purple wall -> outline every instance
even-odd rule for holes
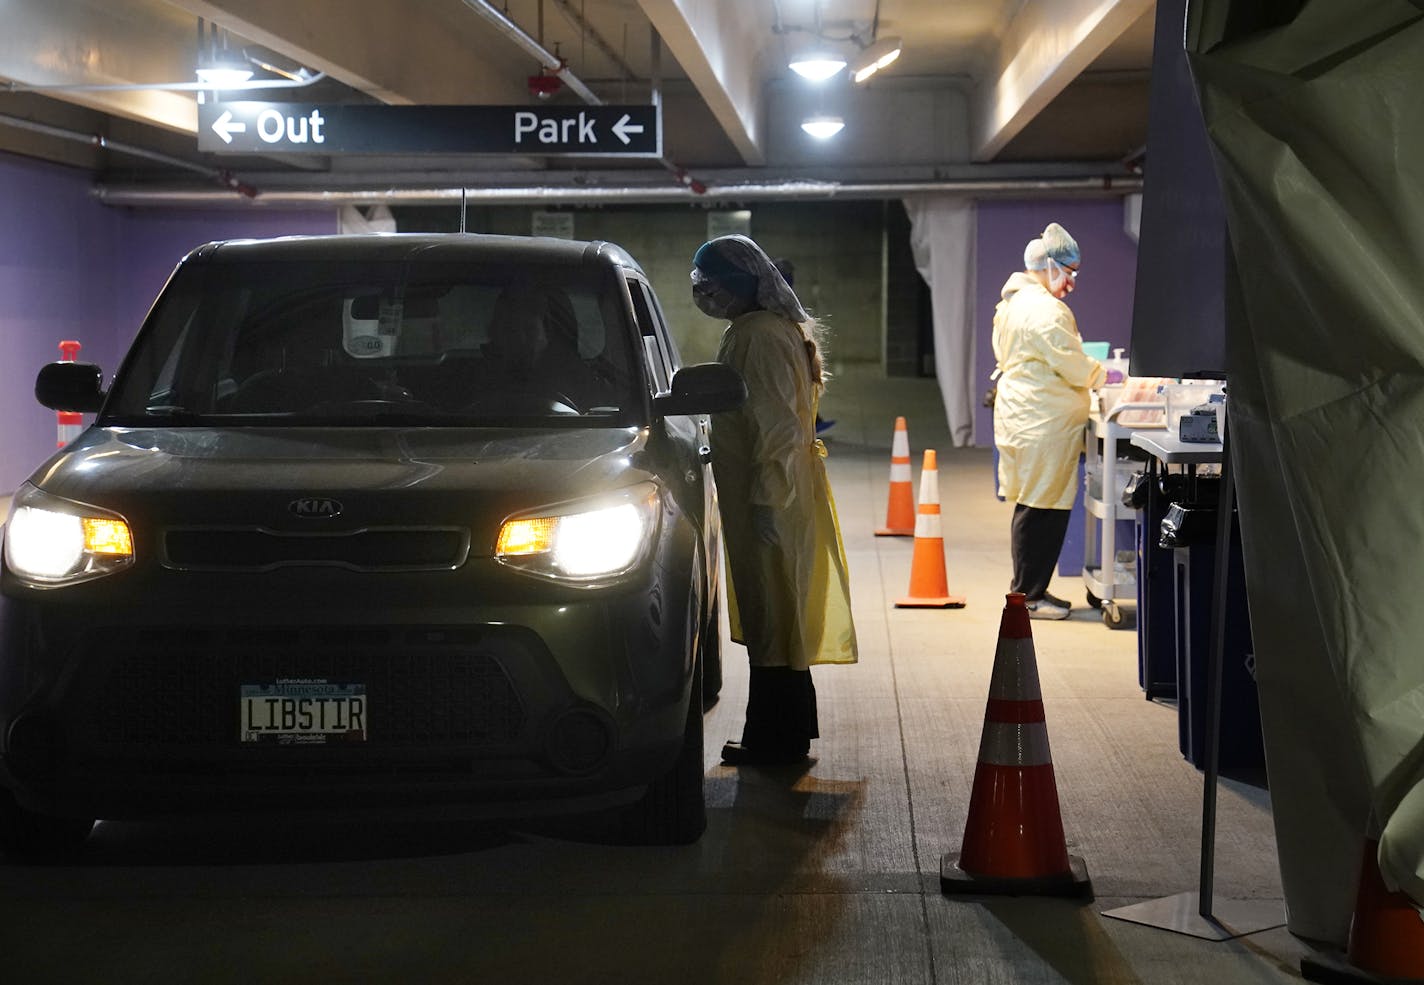
[[[1082,253],[1082,272],[1074,293],[1067,299],[1085,341],[1104,340],[1125,348],[1129,345],[1136,266],[1137,244],[1124,232],[1124,209],[1122,199],[1087,200],[980,201],[978,208],[976,251],[976,382],[981,392],[987,385],[994,366],[991,338],[994,309],[999,300],[1001,288],[1011,273],[1023,269],[1024,246],[1054,220],[1062,224],[1077,241]],[[982,406],[976,411],[975,442],[983,446],[993,445],[992,413]]]
[[[113,358],[104,360],[105,370],[112,370],[128,346],[158,292],[183,256],[197,246],[212,240],[310,234],[337,233],[337,210],[290,211],[255,208],[202,211],[181,210],[121,209],[122,263],[124,276],[115,305],[117,350]]]
[[[101,300],[111,294],[116,272],[104,260],[103,244],[112,241],[119,217],[96,204],[88,194],[88,174],[9,157],[0,157],[0,347],[0,421],[4,422],[0,444],[0,492],[9,492],[55,448],[55,413],[40,406],[33,397],[34,376],[41,364],[59,358],[57,343],[62,339],[105,340],[111,333],[108,315],[102,311]]]
[[[58,341],[73,338],[84,344],[80,359],[102,365],[108,377],[116,368],[154,298],[181,257],[195,246],[214,239],[337,232],[336,210],[280,211],[259,208],[205,211],[115,209],[100,205],[91,198],[89,173],[0,154],[0,359],[0,494],[11,492],[55,450],[55,414],[33,400],[34,375],[44,363],[58,359]]]

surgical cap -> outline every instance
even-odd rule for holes
[[[758,278],[754,273],[740,268],[723,252],[709,242],[703,244],[694,255],[693,262],[694,267],[719,286],[737,298],[745,300],[755,299],[758,291]]]
[[[1040,237],[1033,240],[1025,247],[1024,260],[1025,269],[1030,271],[1047,269],[1049,259],[1064,267],[1075,267],[1081,262],[1079,246],[1070,234],[1059,223],[1051,222]]]
[[[796,323],[806,322],[809,317],[793,291],[765,252],[749,237],[728,234],[705,243],[696,252],[693,262],[694,283],[704,277],[733,294],[754,300],[758,307],[781,315]]]

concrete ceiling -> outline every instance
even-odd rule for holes
[[[1154,18],[1153,0],[551,0],[246,0],[0,0],[0,127],[0,149],[87,167],[99,181],[198,182],[238,179],[262,188],[350,185],[353,180],[400,182],[565,182],[597,165],[598,173],[647,172],[648,180],[683,180],[690,170],[718,178],[825,176],[847,168],[885,181],[984,172],[1032,163],[1047,171],[1069,164],[1119,171],[1124,157],[1144,144]],[[663,103],[665,161],[597,161],[550,157],[280,157],[199,153],[196,140],[198,92],[121,86],[189,83],[197,56],[199,18],[219,27],[221,42],[280,67],[326,73],[314,87],[224,94],[224,98],[339,103],[524,105],[533,102],[527,78],[550,71],[475,8],[489,6],[563,61],[568,72],[605,103],[647,103],[656,89]],[[864,87],[854,87],[844,73],[816,87],[787,70],[791,54],[816,45],[852,58],[874,39],[902,37],[903,56]],[[824,145],[787,131],[807,108],[844,117],[846,130]],[[550,102],[583,104],[567,85]]]

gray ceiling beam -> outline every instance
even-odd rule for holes
[[[1006,33],[987,77],[978,90],[973,125],[973,158],[978,161],[990,161],[1102,53],[1155,4],[1155,0],[1056,0],[1024,3]]]
[[[195,21],[158,0],[134,0],[123,5],[99,0],[46,0],[42,2],[0,1],[0,76],[25,86],[194,82],[197,47]],[[54,93],[52,98],[175,131],[196,132],[197,108],[192,94],[157,90],[91,91]]]
[[[760,54],[766,39],[772,37],[771,8],[758,5],[702,2],[698,0],[639,0],[641,7],[669,50],[689,77],[746,164],[757,165],[765,162]]]

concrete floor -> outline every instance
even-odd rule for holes
[[[1145,701],[1136,683],[1135,634],[1110,631],[1082,603],[1082,583],[1060,577],[1052,591],[1078,603],[1070,621],[1032,624],[1069,851],[1084,858],[1097,896],[1091,903],[1031,898],[950,898],[939,892],[939,857],[960,847],[1008,570],[1008,506],[995,501],[988,449],[949,450],[937,389],[927,380],[870,381],[848,371],[828,392],[830,470],[848,548],[861,653],[858,666],[816,670],[822,730],[810,769],[732,770],[716,763],[720,742],[739,733],[746,682],[744,651],[726,642],[727,687],[707,718],[709,829],[698,845],[670,850],[613,846],[600,819],[561,819],[508,829],[444,823],[102,824],[75,864],[44,868],[0,864],[0,976],[6,982],[291,982],[335,981],[637,983],[1259,983],[1296,980],[1303,947],[1282,928],[1219,944],[1102,917],[1104,910],[1197,888],[1202,775],[1178,755],[1175,707]],[[907,415],[915,464],[926,446],[939,449],[950,589],[970,600],[958,611],[895,610],[890,604],[907,590],[912,541],[872,537],[884,517],[892,422]],[[1220,788],[1216,875],[1218,897],[1276,899],[1281,896],[1267,793],[1258,786],[1226,780]]]

